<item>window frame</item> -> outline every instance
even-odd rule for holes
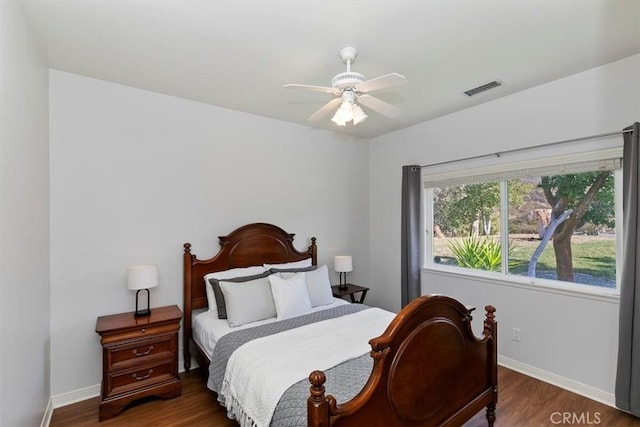
[[[542,291],[582,296],[590,298],[619,301],[623,244],[622,174],[622,167],[613,168],[614,182],[614,193],[616,224],[615,244],[616,250],[616,288],[607,288],[593,285],[509,274],[507,262],[503,262],[500,273],[434,263],[434,189],[446,185],[450,179],[453,185],[480,182],[475,180],[479,176],[486,182],[487,174],[494,170],[500,175],[506,170],[509,176],[492,180],[500,183],[500,230],[508,230],[509,218],[507,181],[512,178],[518,166],[524,164],[517,154],[513,159],[492,159],[483,162],[471,161],[462,161],[432,170],[423,171],[422,190],[423,201],[421,205],[422,239],[423,256],[422,261],[422,271],[429,273],[436,273],[472,279]],[[537,161],[550,167],[560,167],[567,158],[582,159],[586,162],[601,159],[605,157],[619,160],[622,156],[622,140],[608,138],[598,146],[592,148],[594,143],[577,144],[572,151],[559,156],[552,150],[545,155],[537,157]],[[507,259],[509,233],[500,233],[503,254],[502,259]],[[433,180],[433,176],[450,178],[445,180]],[[524,171],[521,176],[528,175]]]

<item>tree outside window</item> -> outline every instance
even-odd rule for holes
[[[567,174],[536,176],[505,180],[503,186],[500,181],[480,182],[433,188],[433,259],[436,264],[483,270],[502,271],[511,274],[606,287],[616,287],[615,259],[616,252],[614,178],[613,170],[606,170]],[[508,230],[500,230],[501,217],[507,218]],[[507,204],[502,206],[501,191],[508,191]]]

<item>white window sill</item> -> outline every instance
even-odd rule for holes
[[[614,289],[582,284],[574,284],[573,283],[514,275],[507,275],[485,271],[468,269],[458,267],[436,266],[422,267],[422,272],[432,274],[470,280],[479,281],[496,285],[514,287],[532,291],[550,293],[619,304],[619,289]]]

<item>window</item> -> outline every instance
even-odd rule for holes
[[[534,285],[560,286],[605,293],[617,291],[617,261],[621,246],[620,224],[616,223],[616,217],[621,218],[620,163],[621,147],[535,158],[525,161],[499,159],[484,165],[467,164],[444,170],[427,170],[422,174],[425,185],[425,268],[443,269],[471,275],[486,275]]]

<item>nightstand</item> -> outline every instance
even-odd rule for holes
[[[346,284],[346,288],[342,289],[339,288],[339,285],[335,285],[331,286],[333,295],[334,297],[341,298],[348,295],[352,303],[364,303],[367,292],[369,288],[362,286],[354,284]],[[360,298],[357,302],[354,294],[360,292],[361,292]]]
[[[100,334],[103,351],[103,372],[98,420],[103,421],[118,415],[132,401],[149,396],[157,396],[163,398],[173,398],[181,395],[181,383],[178,373],[178,334],[182,312],[177,305],[152,309],[149,316],[135,318],[133,312],[97,317],[96,332]]]

